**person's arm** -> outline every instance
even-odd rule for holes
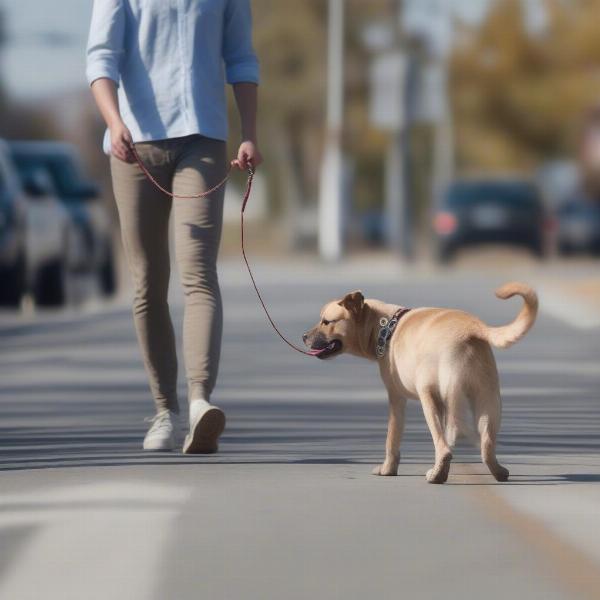
[[[117,90],[117,86],[113,80],[105,77],[97,78],[92,84],[91,88],[94,98],[102,116],[110,132],[111,146],[111,153],[117,158],[126,162],[133,162],[133,157],[131,150],[132,138],[130,133],[121,118],[118,105]]]
[[[254,168],[258,167],[262,162],[262,156],[258,147],[257,130],[256,119],[257,121],[257,85],[253,83],[241,82],[233,84],[233,86],[236,102],[240,116],[242,140],[238,150],[237,159],[233,162],[239,169],[244,170],[251,166]]]
[[[228,0],[225,10],[225,17],[223,43],[223,58],[225,62],[227,82],[233,86],[236,102],[240,116],[242,139],[234,165],[243,170],[251,166],[255,168],[263,161],[258,146],[256,121],[257,117],[257,87],[259,80],[259,73],[258,62],[252,44],[252,20],[249,0]]]
[[[131,143],[131,135],[120,117],[117,95],[117,88],[119,84],[119,62],[122,56],[124,48],[125,24],[124,0],[94,0],[87,50],[86,75],[96,102],[111,135],[111,151],[117,158],[127,161],[132,159],[129,148]]]

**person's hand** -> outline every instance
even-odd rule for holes
[[[232,165],[243,171],[251,168],[255,169],[264,161],[258,147],[257,143],[249,140],[246,140],[241,143],[237,154],[237,158],[232,161]]]
[[[123,122],[121,121],[110,127],[111,149],[111,153],[117,158],[125,162],[132,163],[134,159],[131,149],[132,143],[132,137],[130,132]]]

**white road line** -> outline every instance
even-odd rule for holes
[[[589,525],[596,522],[600,513],[599,504],[600,496],[597,491],[589,486],[582,489],[582,485],[559,485],[551,486],[551,494],[547,485],[514,485],[509,487],[495,486],[493,491],[499,494],[518,511],[528,515],[542,522],[548,529],[553,531],[558,537],[567,541],[600,565],[600,537],[596,528]],[[543,482],[543,475],[540,475],[540,482]],[[512,480],[519,482],[518,476]]]
[[[588,376],[597,377],[600,373],[600,366],[597,361],[565,360],[557,360],[546,359],[542,360],[520,360],[516,361],[508,360],[498,360],[498,368],[501,374],[546,373],[562,375]]]
[[[185,488],[164,483],[104,481],[85,485],[64,487],[32,495],[4,495],[0,504],[0,526],[28,525],[38,529],[19,554],[0,582],[0,597],[24,600],[36,600],[42,597],[52,600],[105,600],[109,598],[126,598],[130,600],[146,600],[151,597],[159,574],[163,551],[180,508],[190,497]]]
[[[542,285],[538,287],[538,292],[540,299],[540,310],[550,316],[570,326],[580,329],[587,329],[600,327],[600,311],[596,310],[584,303],[574,298],[567,297],[549,286]]]

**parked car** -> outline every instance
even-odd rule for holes
[[[32,173],[30,178],[22,182],[11,158],[10,148],[6,142],[0,141],[0,306],[18,307],[26,290],[31,292],[37,305],[44,306],[60,306],[65,302],[67,281],[65,267],[69,259],[69,241],[72,229],[71,220],[64,206],[51,192],[51,182],[44,172]]]
[[[580,172],[577,161],[564,159],[548,161],[536,170],[535,175],[535,183],[540,192],[545,205],[550,210],[554,213],[567,199],[573,195],[580,186]]]
[[[574,195],[557,210],[558,225],[557,240],[559,254],[565,255],[582,254],[591,254],[600,257],[600,202],[589,199],[584,194],[580,193]]]
[[[25,199],[16,174],[13,169],[5,143],[0,141],[0,306],[18,306],[25,291],[26,279],[26,208]]]
[[[76,256],[70,267],[73,272],[90,274],[97,278],[103,295],[110,295],[115,292],[116,282],[111,227],[107,212],[101,200],[98,186],[85,175],[75,147],[63,142],[20,141],[11,143],[12,155],[19,170],[25,178],[31,170],[45,169],[50,176],[56,193],[66,208],[76,231],[75,239],[73,243],[77,248]]]
[[[537,256],[543,256],[545,249],[545,235],[546,217],[541,197],[535,186],[527,180],[502,178],[484,178],[469,180],[459,180],[452,183],[442,196],[434,216],[433,226],[438,238],[438,253],[440,260],[448,262],[461,247],[489,243],[496,243],[518,245],[529,249]]]

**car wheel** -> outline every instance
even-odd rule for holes
[[[35,277],[34,292],[35,301],[38,306],[53,307],[63,306],[66,301],[66,268],[64,262],[60,260],[55,260],[41,267]]]
[[[19,307],[22,298],[25,291],[25,258],[22,252],[13,265],[6,267],[0,267],[0,306],[14,308]]]
[[[546,253],[545,250],[543,243],[538,241],[530,245],[530,249],[536,258],[542,259],[545,258]]]
[[[573,247],[569,244],[563,242],[559,244],[558,251],[559,254],[566,257],[573,256],[574,252],[574,251]]]
[[[99,281],[102,294],[107,297],[112,296],[116,290],[116,275],[113,251],[110,242],[106,242],[106,246],[105,255],[99,271]]]
[[[437,252],[437,258],[439,263],[446,265],[450,263],[454,257],[456,251],[454,247],[449,245],[439,245]]]

